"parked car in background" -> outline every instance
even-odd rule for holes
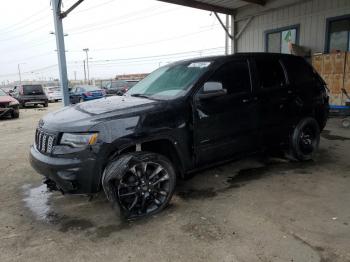
[[[31,148],[30,160],[33,167],[46,178],[46,182],[49,187],[70,193],[93,194],[103,189],[112,206],[120,206],[122,212],[126,217],[131,218],[153,215],[166,207],[174,192],[177,178],[185,177],[198,170],[233,159],[273,149],[284,152],[294,161],[306,161],[312,159],[319,146],[321,132],[326,124],[329,111],[329,99],[326,84],[308,62],[300,57],[289,55],[261,53],[228,55],[182,61],[161,67],[142,80],[122,97],[115,96],[89,103],[84,103],[55,112],[50,113],[39,121],[34,144]]]
[[[96,99],[102,98],[106,96],[106,92],[102,89],[95,86],[92,86],[87,85],[83,86],[76,86],[72,88],[69,95],[70,97],[70,102],[73,104]]]
[[[17,100],[6,93],[1,89],[0,90],[0,118],[10,116],[14,118],[18,118],[19,116],[19,103]]]
[[[128,91],[130,87],[128,82],[124,80],[114,80],[106,84],[105,88],[107,96],[117,95],[121,96],[122,95]]]
[[[138,80],[126,80],[126,81],[128,85],[128,89],[130,89],[140,81]]]
[[[41,84],[27,84],[25,85],[15,86],[13,90],[10,92],[11,96],[18,100],[20,104],[22,107],[31,106],[41,105],[45,107],[49,106],[48,105],[48,99]]]
[[[60,87],[58,86],[53,86],[51,87],[44,87],[44,91],[46,95],[48,98],[49,102],[56,102],[62,100],[62,91]]]

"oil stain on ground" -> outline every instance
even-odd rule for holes
[[[183,199],[186,200],[192,199],[196,199],[211,198],[216,196],[217,194],[218,193],[214,191],[214,188],[207,188],[205,189],[193,189],[181,190],[177,192],[177,195]]]
[[[320,135],[324,138],[328,140],[332,140],[333,141],[337,140],[342,141],[346,141],[350,140],[350,138],[336,135],[332,135],[330,131],[328,130],[323,130],[322,134]]]

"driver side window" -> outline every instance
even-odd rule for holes
[[[241,61],[237,60],[235,61],[231,61],[221,66],[210,78],[207,82],[217,82],[222,83],[223,89],[227,90],[227,95],[229,95],[241,93],[250,92],[251,88],[250,74],[249,71],[248,63],[245,59]]]

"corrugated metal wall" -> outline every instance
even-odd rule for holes
[[[326,18],[350,14],[350,0],[310,0],[283,8],[258,15],[255,17],[246,29],[237,42],[237,52],[261,52],[265,51],[265,31],[297,24],[300,24],[300,40],[298,44],[311,48],[312,53],[319,52],[324,52],[325,44]],[[239,19],[248,15],[245,10],[238,10],[237,17]],[[243,26],[245,22],[244,20],[240,20],[237,24],[237,32]]]

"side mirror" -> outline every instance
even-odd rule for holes
[[[223,87],[222,83],[218,82],[206,82],[203,87],[202,91],[203,92],[199,94],[199,98],[202,99],[206,99],[214,97],[222,96],[227,94],[227,90],[223,88]]]

